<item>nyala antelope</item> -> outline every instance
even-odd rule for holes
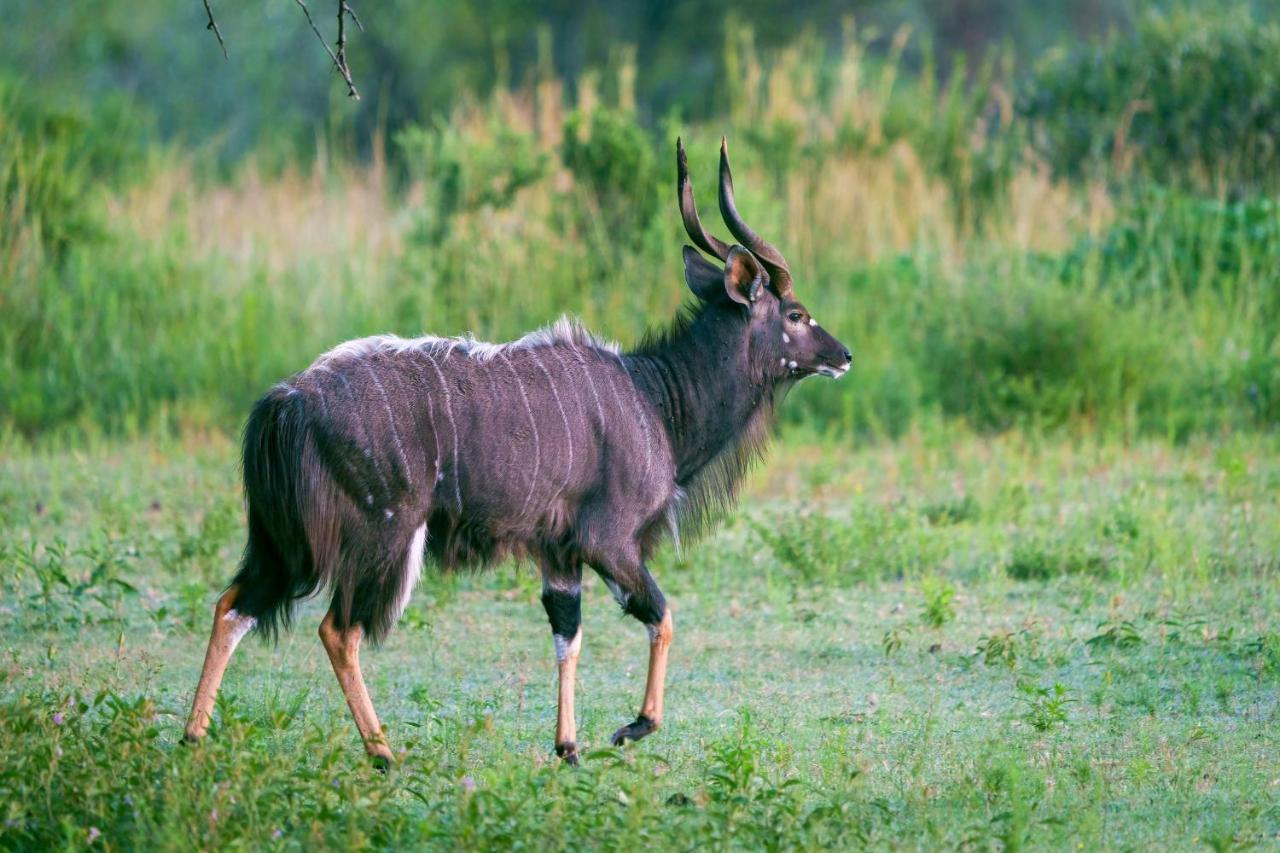
[[[224,669],[239,640],[252,629],[269,638],[290,625],[294,603],[324,588],[333,598],[318,631],[369,755],[384,768],[393,758],[362,678],[358,653],[363,638],[378,644],[397,621],[426,562],[443,570],[493,563],[508,555],[532,558],[540,570],[559,674],[555,752],[569,764],[577,761],[574,704],[575,672],[582,644],[580,602],[583,565],[598,573],[623,609],[646,627],[650,645],[647,680],[639,715],[612,735],[615,746],[651,735],[662,722],[664,681],[673,630],[671,610],[645,563],[665,533],[701,525],[734,498],[738,481],[765,444],[778,402],[795,382],[810,375],[842,376],[852,364],[849,351],[815,321],[793,293],[792,277],[783,255],[748,226],[737,212],[726,146],[721,146],[719,206],[737,244],[729,245],[705,231],[696,212],[684,149],[677,139],[677,195],[685,229],[695,246],[723,264],[712,264],[690,245],[683,248],[684,278],[697,301],[667,328],[626,354],[567,320],[504,345],[462,339],[371,337],[342,344],[267,393],[253,408],[243,435],[243,469],[249,536],[239,570],[215,606],[213,628],[185,736],[192,741],[206,733]]]

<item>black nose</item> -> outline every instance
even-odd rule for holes
[[[846,361],[851,361],[852,357],[851,352],[846,348],[843,352],[844,357]]]

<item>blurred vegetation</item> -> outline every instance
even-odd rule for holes
[[[367,99],[356,113],[336,93],[332,117],[305,142],[286,109],[278,112],[280,138],[202,136],[207,118],[165,112],[136,33],[162,34],[160,13],[144,2],[133,26],[112,10],[54,70],[38,63],[0,85],[0,428],[27,436],[179,428],[233,429],[256,394],[341,339],[382,331],[512,337],[569,311],[602,333],[628,341],[671,316],[684,298],[678,249],[684,238],[673,202],[673,137],[684,134],[703,207],[714,197],[716,142],[731,138],[742,210],[789,257],[804,301],[855,350],[855,371],[842,383],[804,383],[785,415],[820,431],[896,436],[926,421],[959,419],[983,431],[1020,427],[1184,437],[1223,430],[1271,429],[1280,419],[1280,219],[1272,193],[1280,167],[1273,144],[1280,129],[1278,29],[1242,8],[1146,13],[1108,36],[1027,58],[1008,45],[986,52],[937,26],[888,30],[848,19],[829,36],[769,27],[768,15],[701,21],[720,30],[712,50],[687,48],[688,94],[697,90],[704,59],[727,84],[707,109],[679,110],[680,97],[656,94],[667,73],[642,39],[585,48],[553,27],[505,17],[507,27],[535,39],[517,75],[513,43],[503,75],[456,78],[448,102],[422,94],[420,117],[387,94],[382,123],[365,126],[376,68],[400,68],[396,60],[352,53]],[[234,58],[225,74],[246,75],[261,42],[292,30],[274,6],[256,28],[218,5]],[[110,75],[139,62],[135,97],[52,97],[79,66]],[[428,17],[391,4],[352,48],[372,51],[394,22],[405,38]],[[209,73],[175,63],[173,76],[198,106]],[[275,66],[278,86],[330,86],[323,73]],[[474,13],[437,11],[465,44]],[[62,11],[43,39],[65,39],[82,16]],[[276,102],[266,88],[243,106],[247,115]],[[200,20],[165,23],[209,38]],[[674,27],[692,12],[672,11],[664,26]],[[566,77],[566,51],[582,71]]]

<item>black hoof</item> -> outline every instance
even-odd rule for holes
[[[621,746],[628,741],[637,741],[657,730],[657,724],[642,714],[637,717],[635,721],[617,730],[611,738],[611,744],[615,746]]]
[[[371,763],[374,769],[383,775],[387,774],[391,766],[391,760],[385,756],[379,755],[373,755],[371,758]]]
[[[184,746],[193,746],[199,743],[200,738],[189,733],[184,733],[179,743]]]
[[[556,744],[555,749],[556,755],[565,763],[570,766],[578,766],[579,762],[579,757],[575,741],[561,744]]]

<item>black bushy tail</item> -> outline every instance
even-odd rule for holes
[[[234,604],[236,612],[257,619],[256,629],[263,637],[275,640],[281,627],[290,628],[294,601],[314,593],[323,580],[337,550],[337,527],[332,482],[316,456],[309,431],[305,395],[283,384],[272,389],[255,404],[244,430],[242,464],[248,516],[248,539],[241,565],[231,584],[239,589]]]

